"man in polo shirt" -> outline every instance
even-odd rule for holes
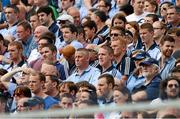
[[[100,67],[101,71],[102,74],[107,73],[113,75],[111,76],[118,78],[116,79],[121,79],[121,73],[115,68],[114,67],[112,63],[113,57],[113,49],[109,46],[105,46],[105,45],[101,47],[100,48],[98,54]]]
[[[26,67],[27,65],[27,63],[23,57],[23,47],[21,43],[17,41],[15,41],[11,42],[8,46],[8,50],[10,55],[10,58],[12,62],[8,68],[7,69],[8,71],[12,71],[14,68],[21,67]],[[15,79],[19,79],[21,75],[22,74],[18,73],[14,75],[14,77]]]
[[[37,12],[39,20],[40,20],[41,25],[47,26],[49,30],[50,31],[54,33],[57,38],[59,36],[62,35],[59,29],[59,27],[56,22],[55,20],[54,22],[54,18],[53,9],[52,11],[51,7],[47,6],[42,6],[44,7],[40,7]]]
[[[7,27],[1,30],[0,31],[1,35],[2,33],[5,38],[5,36],[7,37],[14,38],[18,37],[16,35],[16,30],[19,19],[18,20],[19,9],[14,5],[8,5],[4,10],[5,15],[7,23]]]
[[[176,59],[172,56],[175,46],[175,39],[171,36],[168,35],[164,36],[161,40],[160,44],[161,52],[160,65],[160,69],[161,67],[160,73],[162,80],[166,80],[166,79],[169,75],[169,74],[174,67],[175,65]]]
[[[99,69],[93,67],[89,65],[89,51],[87,49],[81,48],[79,49],[77,49],[75,53],[75,64],[77,68],[77,72],[73,73],[72,75],[68,77],[67,81],[73,81],[75,83],[82,81],[87,81],[92,84],[95,85],[97,85],[98,77],[100,76],[100,72]]]
[[[160,59],[160,51],[159,47],[155,42],[153,38],[154,32],[154,30],[152,24],[148,23],[143,23],[140,27],[140,36],[142,40],[144,47],[143,45],[143,50],[144,50],[148,53],[149,53],[150,56],[155,59],[158,60]]]

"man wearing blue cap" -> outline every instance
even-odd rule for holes
[[[142,62],[141,61],[140,66],[142,66],[142,75],[143,75],[145,79],[144,82],[135,88],[136,90],[143,89],[144,89],[147,94],[147,100],[152,100],[158,97],[159,95],[159,89],[161,78],[159,75],[159,70],[158,61],[152,58],[147,58]]]

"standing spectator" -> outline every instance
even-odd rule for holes
[[[76,50],[75,55],[75,64],[77,68],[77,72],[73,73],[70,77],[68,77],[67,81],[73,81],[75,83],[82,81],[87,81],[92,84],[95,85],[97,85],[97,81],[99,76],[100,76],[100,72],[99,69],[93,67],[89,65],[89,51],[86,49],[83,48]]]
[[[160,69],[161,67],[160,73],[162,80],[166,80],[166,79],[173,68],[174,68],[176,60],[172,55],[174,50],[175,42],[174,38],[170,36],[167,35],[165,36],[161,39],[160,45],[161,51],[161,56],[162,54],[160,61]]]
[[[155,59],[158,60],[160,59],[160,51],[159,47],[155,42],[152,36],[154,35],[154,30],[152,24],[148,23],[143,23],[140,27],[140,35],[144,46],[143,47],[144,50],[148,53],[149,53],[150,56]]]

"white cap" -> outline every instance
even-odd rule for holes
[[[62,20],[63,21],[67,20],[71,22],[72,23],[74,23],[74,20],[72,16],[67,14],[63,14],[56,19],[58,20]]]

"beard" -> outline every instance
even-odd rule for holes
[[[174,50],[167,50],[163,51],[163,53],[166,57],[170,57],[172,55],[173,51]]]
[[[148,72],[142,72],[142,75],[145,77],[149,77],[150,75],[150,73]]]

